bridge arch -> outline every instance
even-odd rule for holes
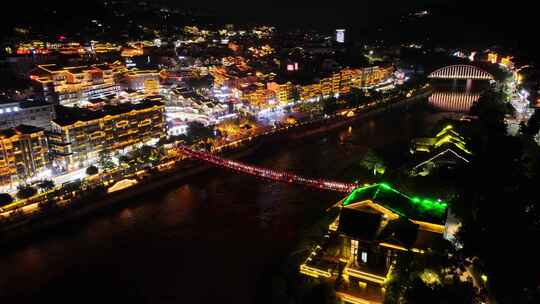
[[[451,65],[439,69],[431,73],[427,78],[434,79],[463,79],[486,80],[492,80],[494,79],[493,75],[482,69],[475,66],[469,65]]]

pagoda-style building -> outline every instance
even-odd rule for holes
[[[433,137],[429,138],[417,138],[412,141],[410,152],[416,156],[414,163],[410,167],[410,174],[414,176],[419,175],[423,176],[429,174],[433,169],[442,167],[451,168],[467,164],[471,161],[472,153],[467,146],[466,139],[458,133],[452,125],[448,125]]]
[[[444,238],[447,205],[439,200],[432,200],[409,196],[383,183],[358,188],[341,202],[340,214],[330,226],[324,242],[315,247],[304,263],[300,267],[300,272],[308,276],[330,281],[335,285],[338,297],[345,303],[361,303],[368,304],[383,302],[385,284],[390,275],[396,256],[408,251],[421,255]]]

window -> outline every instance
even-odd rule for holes
[[[367,252],[363,251],[361,253],[361,259],[362,263],[367,263]]]

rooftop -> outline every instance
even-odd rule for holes
[[[363,201],[370,200],[395,213],[402,217],[414,220],[426,222],[435,224],[444,225],[446,216],[447,204],[439,200],[424,199],[417,197],[411,197],[393,188],[389,185],[385,183],[380,183],[356,189],[343,201],[343,206],[346,206]]]
[[[116,105],[105,105],[102,109],[94,111],[89,109],[77,108],[59,107],[57,113],[57,118],[52,121],[61,126],[66,126],[71,125],[79,121],[89,121],[102,118],[108,115],[117,115],[129,112],[133,110],[139,110],[164,105],[160,101],[146,100],[144,102],[138,103],[127,103]]]
[[[19,125],[18,127],[5,129],[0,130],[0,138],[4,139],[9,138],[16,135],[27,134],[31,134],[43,131],[43,130],[44,129],[33,126],[27,125]]]

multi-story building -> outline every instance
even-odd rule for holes
[[[54,64],[38,65],[32,72],[30,77],[34,82],[36,89],[44,100],[62,105],[71,106],[90,99],[112,94],[116,95],[121,90],[117,82],[119,75],[125,71],[125,67],[117,61],[113,64],[106,63],[87,66],[79,66],[67,67]]]
[[[342,201],[340,215],[330,226],[324,242],[318,245],[300,267],[300,272],[305,275],[333,283],[340,282],[336,290],[337,297],[345,303],[383,303],[384,288],[390,277],[395,260],[398,255],[408,252],[420,254],[432,249],[436,243],[442,241],[447,231],[446,224],[447,204],[438,200],[423,199],[406,195],[386,184],[382,183],[358,188]]]
[[[95,162],[101,154],[130,149],[136,145],[151,142],[166,136],[166,128],[164,114],[164,105],[158,101],[146,100],[138,104],[127,103],[111,106],[106,106],[102,109],[97,111],[86,109],[79,109],[75,110],[65,108],[60,110],[59,117],[52,122],[52,131],[49,137],[49,144],[54,156],[54,166],[62,170],[70,170],[87,166]]]
[[[343,69],[340,73],[340,84],[339,93],[342,94],[346,94],[350,93],[352,81],[352,76],[353,78],[354,73],[352,69]]]
[[[264,108],[271,105],[276,103],[276,96],[275,92],[266,88],[264,84],[258,83],[249,87],[241,89],[241,99],[249,103],[251,106],[259,108]]]
[[[11,101],[8,100],[4,101],[0,101],[0,129],[11,128],[21,125],[30,125],[46,129],[50,129],[50,123],[54,117],[54,107],[52,104],[40,101]]]
[[[376,85],[388,79],[393,75],[394,71],[394,67],[391,65],[387,66],[376,66],[362,69],[362,86],[365,87]]]
[[[277,100],[280,104],[286,104],[290,102],[293,98],[293,87],[292,82],[288,81],[283,83],[275,82],[271,82],[267,83],[267,89],[274,92],[275,95]]]
[[[311,84],[300,86],[298,88],[299,96],[300,100],[304,101],[313,100],[317,98],[320,98],[321,94],[321,84],[319,83],[313,83],[315,84]]]
[[[8,186],[12,189],[17,184],[35,176],[43,172],[48,168],[50,163],[46,137],[43,129],[32,126],[21,125],[17,127],[0,130],[0,186]]]
[[[125,77],[127,89],[135,91],[142,91],[146,94],[151,95],[159,94],[160,88],[160,78],[158,70],[143,70],[133,69],[125,74]]]

